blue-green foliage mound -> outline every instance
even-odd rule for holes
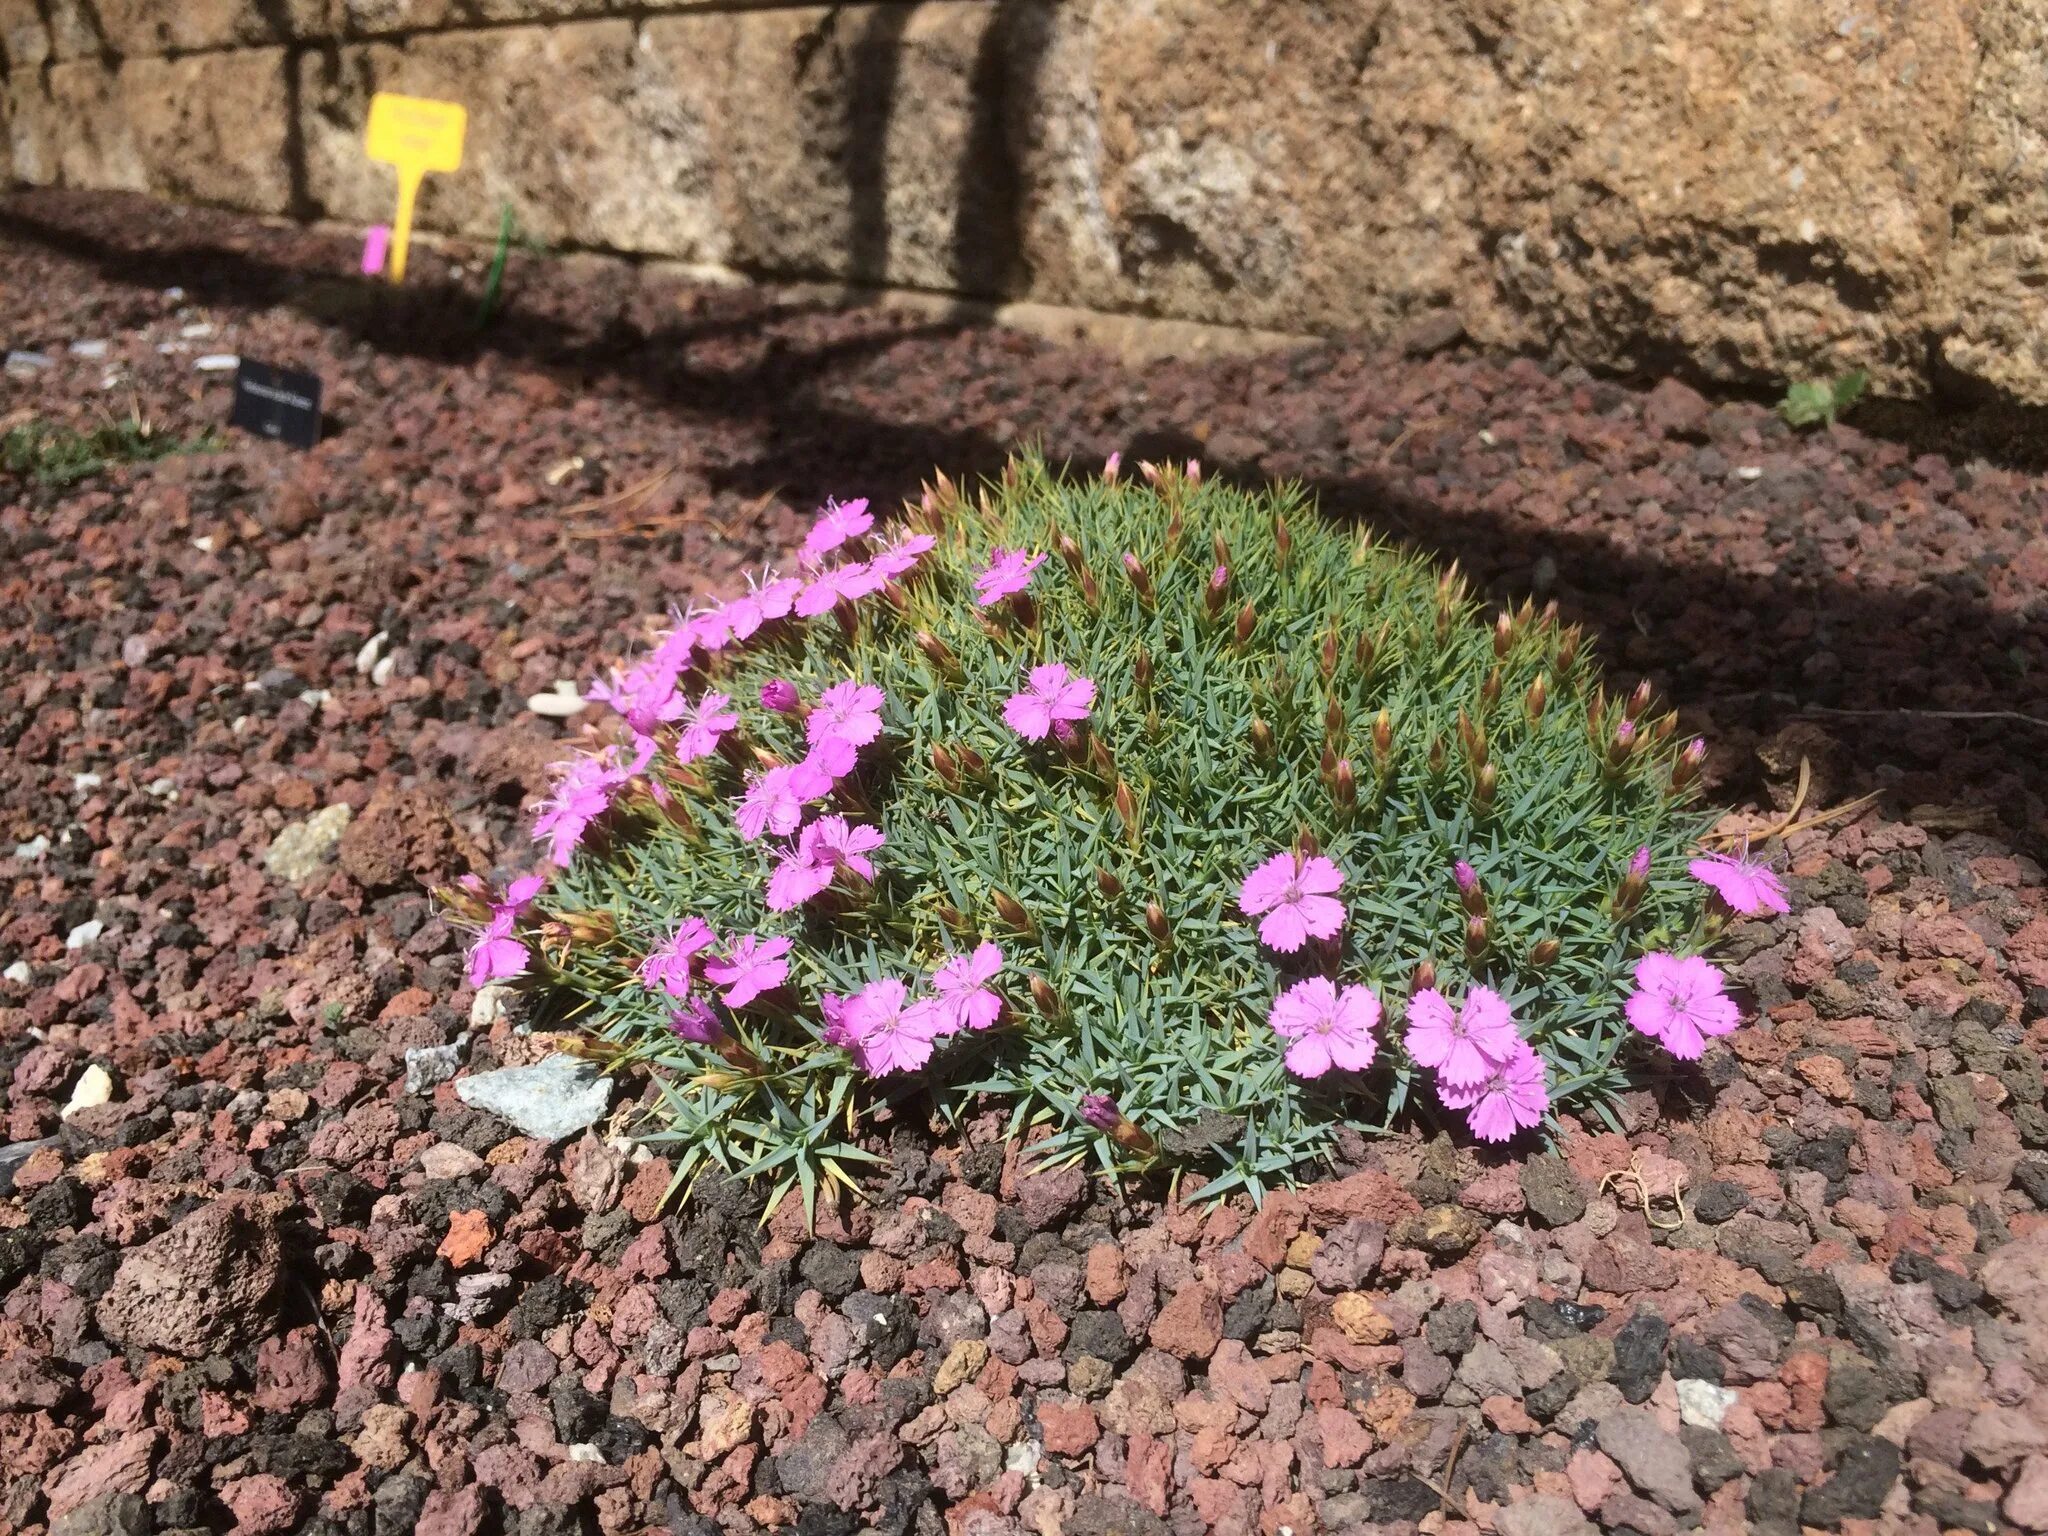
[[[857,1176],[878,1102],[953,1117],[984,1095],[1053,1130],[1051,1152],[1200,1169],[1212,1194],[1311,1176],[1340,1123],[1375,1131],[1412,1116],[1486,1134],[1527,1131],[1560,1106],[1606,1115],[1648,1039],[1624,1014],[1641,956],[1697,948],[1704,896],[1683,865],[1705,822],[1689,787],[1698,758],[1644,693],[1610,698],[1578,633],[1530,610],[1483,616],[1456,575],[1320,515],[1292,488],[1252,494],[1178,471],[1069,481],[1028,459],[973,495],[941,482],[894,532],[853,508],[828,507],[809,568],[689,616],[604,693],[621,708],[617,747],[572,766],[541,824],[566,860],[531,912],[504,905],[485,936],[514,948],[484,970],[548,990],[611,1057],[651,1067],[661,1083],[660,1129],[686,1170],[709,1162],[801,1187]],[[1445,1031],[1485,1006],[1527,1068],[1483,1122],[1474,1087],[1422,1067],[1405,1044],[1421,992]],[[832,746],[840,717],[852,738],[877,687],[879,732]],[[1261,865],[1292,919],[1245,888]]]

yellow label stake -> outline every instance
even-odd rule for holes
[[[392,228],[389,270],[392,283],[403,282],[414,207],[421,181],[427,172],[451,173],[460,168],[466,129],[467,111],[460,104],[379,92],[372,99],[364,142],[369,159],[394,166],[398,177],[398,202]]]

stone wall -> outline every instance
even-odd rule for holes
[[[506,201],[541,241],[733,267],[750,274],[955,293],[1288,332],[1394,333],[1451,311],[1483,343],[1560,350],[1590,365],[1759,383],[1867,367],[1892,394],[1956,385],[2048,404],[2048,0],[933,0],[804,7],[692,0],[0,0],[6,124],[18,181],[148,190],[270,214],[376,223],[392,210],[391,176],[360,153],[366,102],[380,88],[464,100],[473,114],[464,170],[426,184],[421,227],[487,240]]]

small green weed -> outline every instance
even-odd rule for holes
[[[500,307],[503,284],[509,251],[518,235],[517,221],[512,204],[508,201],[501,205],[500,227],[491,263],[488,269],[477,321],[478,331],[488,328]]]
[[[35,421],[13,427],[0,438],[0,471],[58,489],[66,488],[118,464],[149,462],[180,453],[216,451],[219,439],[209,431],[194,439],[180,438],[135,415],[82,432],[67,427]]]
[[[1778,406],[1779,413],[1787,423],[1795,427],[1805,427],[1823,423],[1832,426],[1838,417],[1856,403],[1867,390],[1868,375],[1865,370],[1857,369],[1830,382],[1806,381],[1794,383]]]

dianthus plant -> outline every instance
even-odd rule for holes
[[[482,929],[472,979],[517,979],[565,1005],[604,1057],[648,1066],[660,1084],[657,1139],[675,1145],[683,1172],[712,1163],[814,1193],[874,1160],[876,1113],[953,1116],[990,1098],[1053,1132],[1047,1153],[1199,1169],[1211,1194],[1310,1177],[1340,1124],[1374,1132],[1409,1117],[1489,1141],[1534,1135],[1565,1106],[1612,1122],[1617,1092],[1737,1023],[1718,970],[1697,954],[1712,924],[1706,902],[1781,902],[1776,876],[1743,855],[1689,860],[1706,821],[1693,802],[1702,745],[1681,743],[1646,688],[1610,698],[1576,632],[1526,605],[1483,622],[1458,576],[1317,515],[1292,489],[1250,495],[1177,468],[1068,481],[1027,459],[972,496],[941,479],[893,530],[855,504],[828,506],[792,571],[687,613],[597,688],[614,739],[565,765],[537,825],[553,875],[545,892],[457,898]]]

